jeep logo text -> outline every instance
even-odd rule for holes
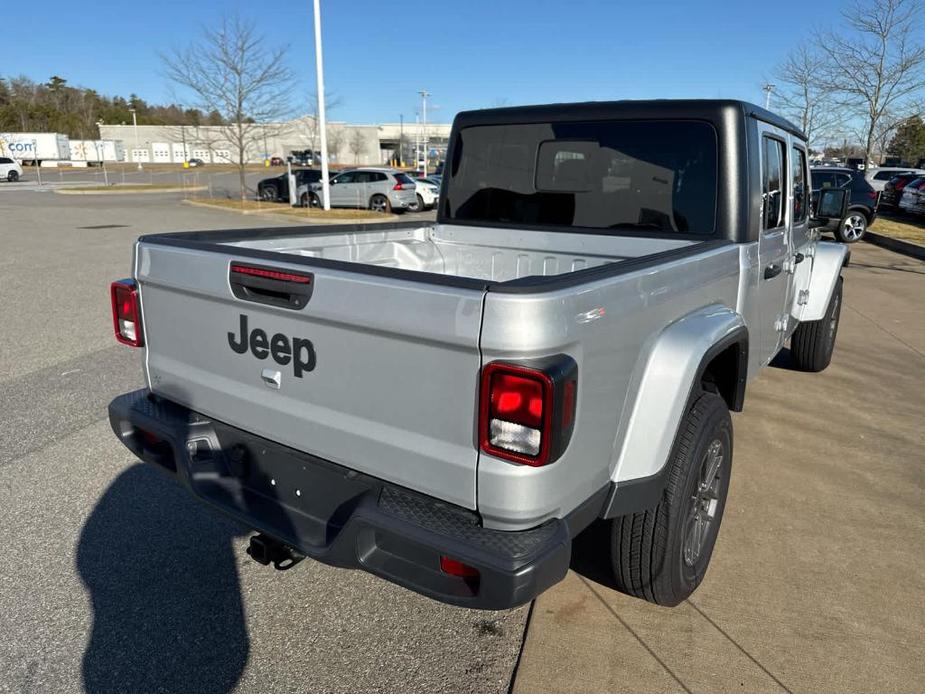
[[[316,360],[315,350],[311,341],[303,338],[290,338],[279,332],[269,338],[264,330],[256,328],[248,333],[248,318],[246,314],[240,314],[239,336],[232,332],[228,332],[228,343],[232,350],[239,354],[244,354],[249,348],[253,356],[260,360],[264,360],[269,356],[278,364],[284,366],[292,363],[294,376],[300,378],[304,372],[310,372],[315,368]]]

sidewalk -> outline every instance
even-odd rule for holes
[[[925,458],[921,447],[925,414],[925,263],[865,244],[858,244],[845,274],[845,301],[833,364],[822,374],[808,374],[770,367],[747,390],[745,412],[734,415],[735,443],[732,484],[722,530],[705,582],[689,601],[672,610],[625,597],[597,581],[602,569],[592,560],[601,538],[580,537],[591,560],[574,565],[566,580],[536,601],[514,689],[515,694],[539,692],[921,692],[925,686]]]

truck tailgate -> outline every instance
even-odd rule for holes
[[[476,464],[475,424],[480,357],[478,345],[484,290],[397,279],[347,271],[278,262],[256,261],[227,252],[181,248],[141,241],[136,248],[135,277],[140,288],[148,383],[153,392],[231,425],[363,472],[472,509],[476,507]],[[311,295],[301,308],[286,308],[239,298],[232,292],[231,263],[309,275]]]

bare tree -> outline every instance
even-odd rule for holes
[[[858,2],[842,13],[851,32],[831,32],[817,41],[826,58],[825,72],[827,87],[845,97],[844,102],[848,109],[855,110],[860,122],[865,152],[865,165],[872,154],[881,122],[889,111],[898,114],[904,111],[909,100],[922,90],[925,71],[925,47],[916,41],[917,15],[921,8],[920,0],[870,0],[864,4]]]
[[[355,164],[359,164],[359,157],[364,147],[364,139],[362,131],[358,129],[354,129],[350,135],[349,140],[349,149],[354,154]]]
[[[224,120],[219,127],[236,157],[239,173],[240,194],[243,201],[247,191],[245,170],[248,151],[262,144],[267,124],[279,119],[288,113],[288,96],[294,77],[284,61],[287,47],[271,48],[257,32],[253,23],[234,14],[221,20],[217,29],[203,29],[203,37],[186,48],[163,57],[168,78],[190,91],[199,108],[206,112],[218,112]]]
[[[785,60],[775,71],[775,80],[779,83],[780,87],[775,96],[780,105],[780,111],[799,125],[806,135],[811,146],[818,137],[829,135],[840,125],[842,111],[834,100],[832,91],[826,83],[823,73],[825,61],[821,55],[802,45],[789,53]]]
[[[342,127],[335,128],[332,128],[328,134],[328,143],[329,154],[332,155],[335,161],[339,161],[339,156],[344,144],[345,133]]]
[[[309,111],[308,116],[305,120],[306,133],[310,148],[314,159],[314,152],[319,151],[320,147],[319,106],[319,101],[317,92],[313,92],[309,99]],[[325,90],[325,108],[326,116],[342,104],[342,98]],[[330,138],[330,124],[328,124],[328,135]]]

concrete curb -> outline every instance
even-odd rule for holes
[[[865,235],[864,240],[870,243],[907,256],[921,260],[925,260],[925,246],[910,242],[875,233],[868,230]]]
[[[297,223],[316,225],[361,224],[374,224],[394,221],[398,219],[397,215],[391,214],[378,216],[374,218],[370,217],[350,218],[336,218],[328,219],[301,217],[272,210],[238,210],[228,207],[217,206],[194,200],[185,199],[181,202],[191,206],[243,215],[254,215],[271,216],[277,219],[283,219]]]
[[[145,189],[119,190],[119,186],[111,186],[107,187],[101,185],[99,190],[76,190],[65,188],[54,189],[55,194],[69,195],[144,195],[174,193],[195,192],[206,190],[209,188],[205,185],[197,186],[191,186],[172,188],[162,188],[146,190]]]

